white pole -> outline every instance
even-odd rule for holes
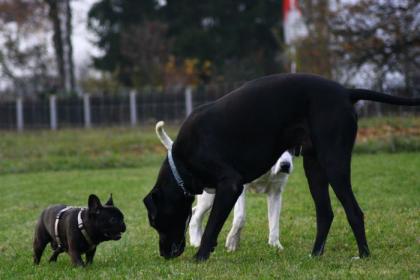
[[[90,128],[91,126],[91,116],[90,99],[90,95],[88,94],[84,94],[83,97],[83,102],[84,114],[84,118],[85,128]]]
[[[17,129],[19,132],[23,131],[24,127],[24,123],[23,108],[23,102],[22,97],[18,97],[16,100],[16,113],[17,125]]]
[[[137,114],[136,97],[136,92],[135,90],[131,90],[130,93],[130,118],[131,126],[134,127],[137,125]]]
[[[57,128],[57,116],[56,99],[56,95],[51,95],[50,98],[50,126],[51,130],[56,130]]]
[[[191,113],[193,108],[192,95],[192,86],[187,86],[185,92],[185,102],[186,116],[189,116]]]
[[[296,49],[294,45],[292,45],[290,50],[291,52],[291,70],[290,68],[291,73],[296,73],[297,66],[296,59]]]

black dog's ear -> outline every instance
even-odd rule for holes
[[[157,210],[154,199],[154,192],[150,193],[145,197],[143,201],[148,211],[149,221],[152,227],[153,226],[154,226],[157,213]]]
[[[107,202],[104,204],[107,206],[114,206],[112,195],[112,193],[111,193],[109,198]]]
[[[89,213],[94,214],[99,214],[100,210],[102,207],[102,205],[99,199],[96,195],[92,194],[89,196],[88,203],[88,207]]]

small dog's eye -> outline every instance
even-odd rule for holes
[[[108,221],[112,224],[114,224],[118,221],[114,218],[112,218]]]

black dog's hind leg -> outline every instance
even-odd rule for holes
[[[319,161],[325,168],[328,180],[334,191],[337,197],[343,206],[349,223],[355,236],[357,243],[360,257],[365,257],[369,256],[369,251],[366,239],[363,213],[358,204],[352,190],[351,181],[351,156],[357,132],[357,118],[353,110],[347,111],[344,110],[340,112],[336,112],[329,119],[335,121],[324,121],[323,126],[319,131],[321,134],[317,141],[317,154]],[[331,137],[331,132],[334,132],[334,137]]]
[[[238,182],[238,180],[226,180],[219,184],[216,193],[214,202],[201,242],[200,246],[198,251],[194,257],[198,261],[203,261],[208,259],[211,253],[217,245],[217,238],[228,216],[236,202],[243,190],[243,185]]]
[[[91,264],[93,263],[93,259],[95,255],[96,251],[96,248],[91,250],[87,252],[86,253],[86,264]]]
[[[33,256],[34,264],[39,264],[44,250],[46,246],[51,240],[51,239],[41,220],[41,218],[38,222],[36,226],[33,244]]]
[[[359,253],[360,258],[366,257],[370,254],[365,234],[364,215],[357,202],[352,189],[350,178],[350,162],[348,162],[348,166],[342,166],[343,162],[339,163],[337,162],[329,167],[327,171],[328,176],[332,187],[338,199],[339,199],[345,210],[346,216],[355,236],[357,242]]]
[[[315,204],[317,223],[317,232],[315,241],[312,252],[312,256],[319,256],[323,254],[326,241],[329,230],[334,217],[332,209],[328,189],[328,180],[324,168],[322,167],[314,154],[309,152],[305,154],[303,160],[304,168],[311,194]]]

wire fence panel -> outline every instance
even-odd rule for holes
[[[363,101],[356,104],[356,107],[359,117],[364,118],[372,117],[393,116],[401,116],[420,115],[420,110],[419,106],[399,106],[368,101]]]
[[[49,100],[23,100],[23,115],[24,127],[32,129],[43,128],[48,128],[50,123],[49,122],[50,117]]]
[[[82,127],[84,123],[83,114],[83,101],[81,98],[74,96],[70,97],[61,97],[57,99],[57,109],[58,127]]]
[[[191,91],[186,88],[180,88],[164,90],[148,87],[136,92],[131,90],[131,96],[128,91],[115,94],[72,96],[52,98],[56,101],[51,103],[49,98],[18,98],[14,100],[0,100],[0,129],[37,129],[75,127],[129,126],[153,124],[160,119],[170,123],[179,123],[183,121],[191,107],[195,108],[201,105],[215,100],[241,86],[242,83],[224,83],[198,86]],[[367,117],[395,115],[399,116],[414,115],[420,115],[420,107],[396,106],[366,101],[360,101],[355,106],[359,117]],[[57,116],[54,120],[49,120],[55,115],[54,108]]]
[[[17,121],[16,116],[17,115],[16,110],[16,102],[12,101],[3,101],[1,102],[0,103],[0,129],[15,129],[17,125]]]
[[[92,125],[94,126],[117,125],[121,125],[128,124],[130,119],[129,106],[129,100],[128,96],[90,96],[91,117]]]
[[[145,91],[139,93],[137,97],[137,115],[139,116],[139,120],[140,124],[150,123],[159,120],[171,121],[178,122],[185,118],[184,92],[177,92],[169,94],[165,93],[161,91]]]

